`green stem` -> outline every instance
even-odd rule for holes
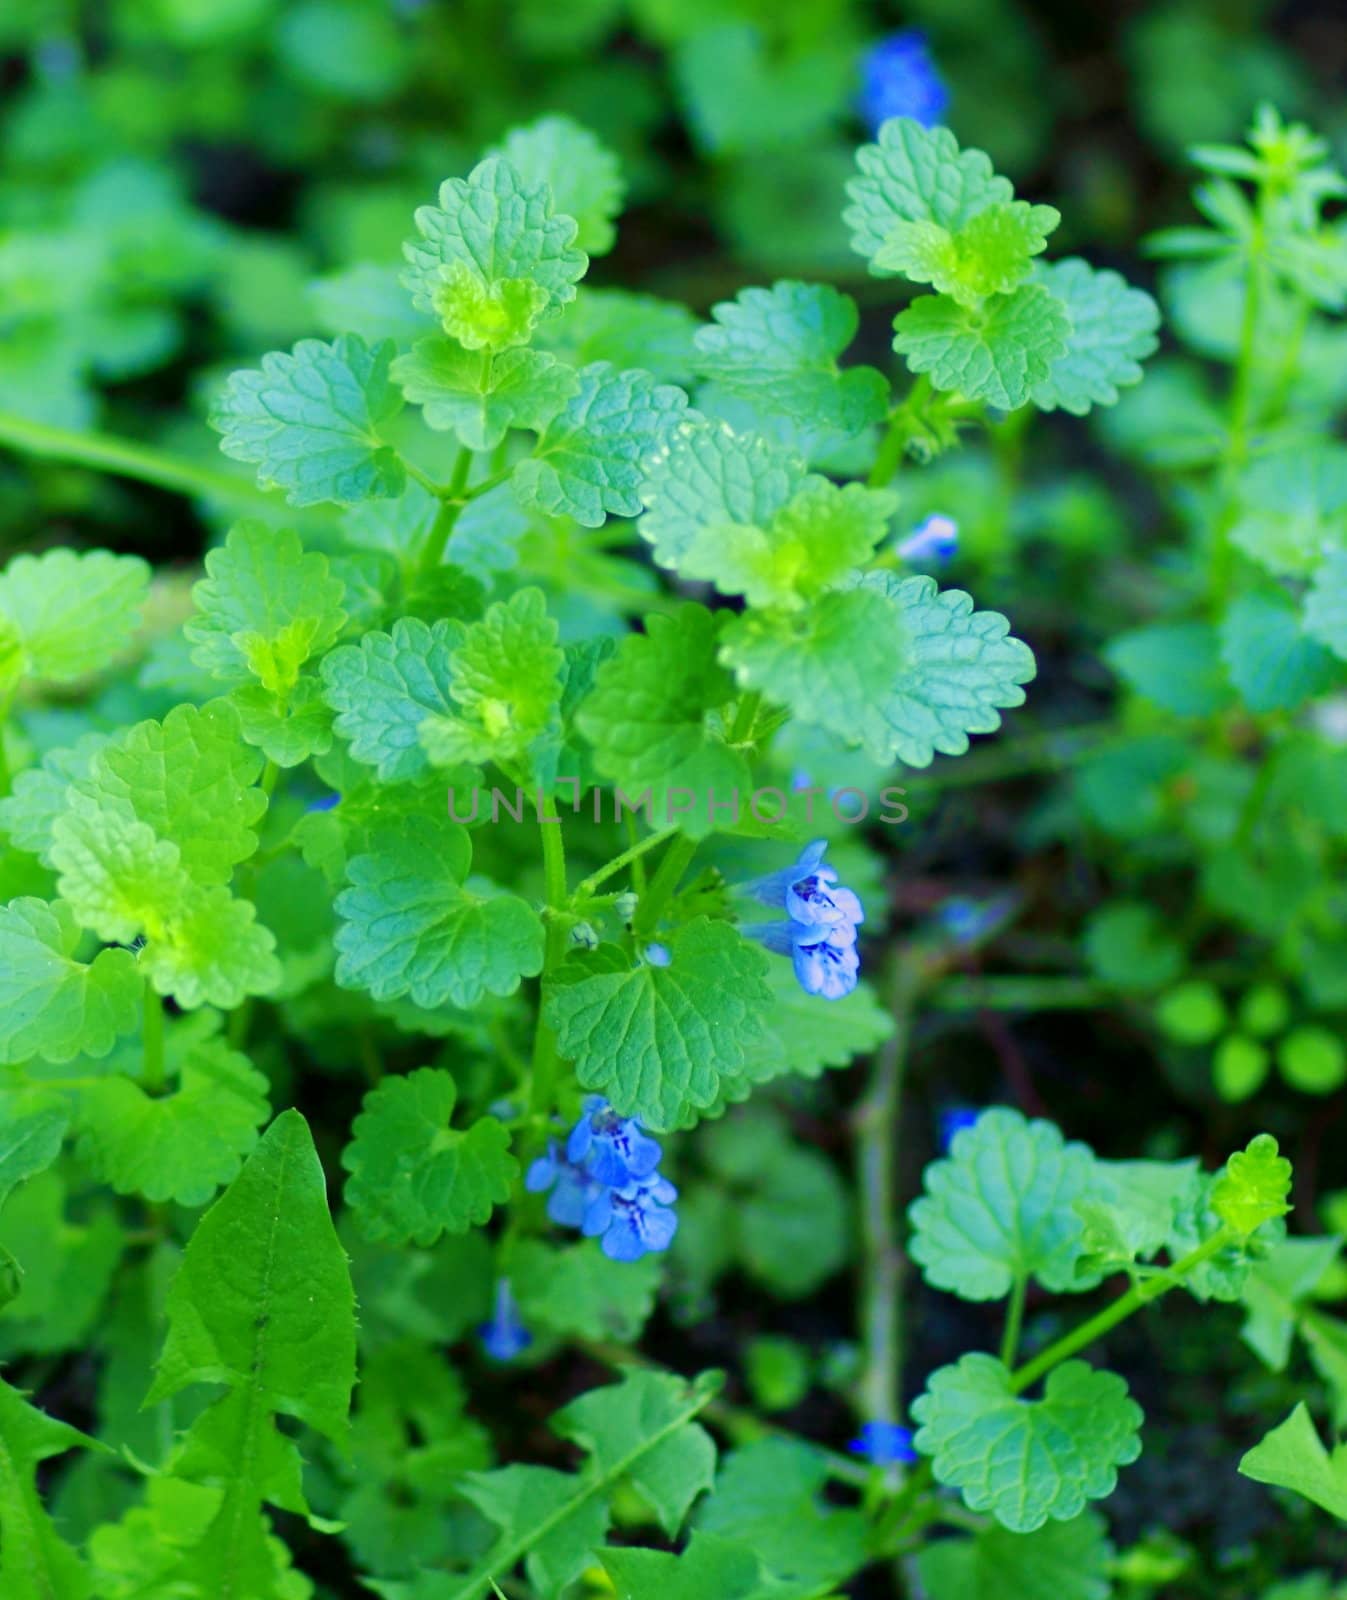
[[[677,833],[676,825],[648,835],[643,839],[634,843],[578,884],[571,898],[576,902],[589,898],[600,884]],[[634,825],[634,819],[629,812],[628,819],[629,825]]]
[[[750,739],[761,702],[761,694],[757,691],[750,691],[742,696],[737,706],[734,720],[730,730],[728,742],[732,745],[743,744]]]
[[[857,1391],[858,1408],[865,1420],[896,1423],[900,1417],[903,1358],[902,1295],[905,1261],[897,1229],[897,1167],[903,1079],[908,1057],[913,1014],[922,979],[920,966],[909,953],[899,950],[894,959],[890,988],[890,1009],[894,1025],[891,1036],[875,1058],[869,1090],[857,1109],[854,1126],[861,1207],[862,1254],[860,1323],[863,1360]]]
[[[927,1002],[933,1009],[949,1012],[986,1010],[1009,1011],[1038,1011],[1088,1009],[1113,1003],[1118,999],[1116,991],[1093,979],[1074,976],[993,975],[984,977],[957,977],[948,979],[931,989]]]
[[[447,545],[464,503],[463,494],[472,460],[472,452],[466,447],[461,447],[456,457],[449,485],[442,490],[430,485],[431,492],[441,496],[441,506],[418,559],[418,570],[423,574],[435,571],[442,563]]]
[[[277,498],[248,480],[107,434],[68,430],[32,421],[9,413],[0,413],[0,444],[37,457],[71,463],[191,495],[278,508]]]
[[[146,978],[143,990],[142,1059],[142,1087],[147,1095],[156,1095],[162,1092],[165,1082],[164,1037],[164,1016],[162,1000]]]
[[[1007,1314],[1000,1350],[1000,1359],[1007,1368],[1013,1368],[1018,1352],[1027,1295],[1027,1277],[1022,1274],[1015,1279]]]
[[[917,377],[905,399],[890,415],[887,431],[881,441],[872,467],[867,479],[867,485],[872,488],[882,488],[891,482],[897,475],[909,442],[913,435],[913,419],[924,406],[932,390],[930,379],[924,374]]]
[[[562,826],[553,797],[547,794],[543,801],[543,817],[540,828],[547,910],[543,975],[543,980],[560,965],[566,954],[566,926],[559,915],[567,903],[566,863]],[[536,1115],[547,1116],[553,1108],[558,1057],[555,1036],[544,1018],[540,1001],[534,1044],[530,1088],[530,1110]]]
[[[650,882],[648,890],[641,900],[633,926],[633,933],[638,942],[653,933],[664,910],[697,850],[697,842],[684,835],[679,835],[669,846]]]

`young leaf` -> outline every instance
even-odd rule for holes
[[[1088,1510],[1068,1522],[1049,1522],[1028,1535],[1013,1533],[994,1525],[966,1539],[950,1539],[928,1544],[917,1557],[918,1573],[930,1600],[1000,1600],[1012,1593],[1020,1600],[1108,1600],[1112,1590],[1110,1579],[1114,1555],[1102,1517]]]
[[[40,679],[69,681],[106,668],[127,650],[139,622],[150,573],[147,564],[138,557],[115,555],[101,550],[78,552],[59,547],[39,555],[21,554],[13,558],[0,575],[0,639],[11,632],[18,649],[18,671]],[[0,685],[6,675],[0,665]]]
[[[434,765],[446,766],[492,760],[514,762],[555,722],[565,658],[559,645],[557,623],[548,615],[546,598],[538,588],[518,589],[507,601],[493,603],[480,621],[467,625],[448,660],[450,693],[456,707],[452,715],[433,715],[420,725],[420,739]]]
[[[961,150],[948,128],[927,128],[910,117],[889,118],[880,129],[877,143],[861,147],[855,157],[862,176],[849,180],[846,191],[852,202],[842,220],[852,229],[852,249],[871,260],[871,271],[880,274],[900,269],[884,266],[875,259],[901,223],[926,222],[954,232],[991,207],[1011,203],[1014,193],[1009,181],[994,174],[990,160],[981,150]]]
[[[511,429],[530,429],[541,432],[579,389],[577,373],[545,353],[515,347],[487,356],[439,336],[417,341],[410,354],[399,357],[390,369],[408,401],[421,406],[426,423],[435,430],[452,431],[462,446],[475,451],[493,450]]]
[[[895,318],[893,347],[916,373],[928,374],[936,390],[954,392],[1005,411],[1025,405],[1035,387],[1049,378],[1057,361],[1069,351],[1071,323],[1060,301],[1041,286],[1030,283],[971,307],[944,295],[921,296]]]
[[[297,533],[249,520],[232,527],[223,546],[205,556],[206,577],[192,591],[197,613],[184,624],[183,634],[192,646],[192,660],[216,677],[236,685],[256,680],[273,694],[291,689],[304,662],[325,652],[339,634],[347,618],[342,606],[345,585],[331,574],[326,555],[305,551]]]
[[[82,1055],[97,1059],[106,1055],[119,1035],[132,1031],[137,1025],[143,985],[132,953],[123,949],[102,949],[87,964],[75,958],[81,936],[69,907],[59,900],[51,904],[25,896],[0,907],[0,1063],[19,1064],[35,1056],[58,1064]]]
[[[253,903],[232,896],[223,885],[200,888],[193,884],[163,923],[157,915],[147,917],[148,937],[139,960],[154,989],[189,1010],[206,1003],[228,1010],[240,1005],[247,996],[271,993],[279,984],[282,976],[272,932],[257,922]]]
[[[688,402],[683,390],[658,383],[642,369],[620,371],[609,362],[595,362],[578,372],[578,389],[546,426],[532,455],[516,467],[511,482],[520,505],[554,516],[570,517],[587,527],[601,527],[607,514],[635,516],[643,509],[639,491],[648,465],[673,438]]]
[[[991,204],[954,231],[926,219],[898,222],[871,260],[872,271],[899,273],[915,283],[926,284],[964,304],[975,308],[989,295],[1008,293],[1030,273],[1034,258],[1046,248],[1047,237],[1060,223],[1060,213],[1050,206],[1014,201]]]
[[[853,435],[882,419],[889,399],[889,383],[873,367],[838,368],[838,358],[856,336],[859,320],[854,301],[831,287],[786,280],[769,289],[745,288],[734,300],[713,306],[714,324],[698,329],[695,338],[697,376],[713,380],[727,393],[745,400],[764,413],[784,415],[799,423]]]
[[[44,1507],[35,1481],[40,1462],[79,1446],[96,1447],[94,1440],[28,1404],[20,1392],[0,1380],[0,1457],[5,1467],[0,1473],[0,1592],[9,1600],[85,1600],[92,1588],[83,1561],[61,1537]]]
[[[1096,1179],[1094,1155],[1082,1144],[1065,1142],[1058,1128],[1044,1120],[1026,1121],[1017,1111],[995,1108],[983,1113],[974,1126],[955,1135],[949,1156],[929,1166],[924,1176],[925,1195],[913,1203],[909,1213],[914,1230],[910,1250],[929,1282],[969,1300],[995,1300],[1008,1295],[1017,1280],[1035,1279],[1058,1293],[1077,1287],[1076,1268],[1083,1246],[1083,1228],[1072,1204],[1090,1193]]]
[[[116,1073],[96,1080],[80,1092],[75,1111],[79,1156],[97,1180],[124,1194],[138,1194],[155,1203],[172,1200],[184,1206],[203,1206],[221,1185],[230,1182],[257,1141],[259,1128],[268,1116],[268,1080],[216,1033],[218,1019],[208,1014],[172,1024],[167,1033],[166,1054],[172,1092],[151,1096],[128,1077]]]
[[[1222,1221],[1241,1235],[1249,1236],[1266,1222],[1285,1215],[1291,1208],[1289,1201],[1292,1173],[1291,1162],[1280,1156],[1277,1142],[1271,1135],[1259,1134],[1251,1141],[1246,1150],[1231,1155],[1223,1172],[1211,1186],[1210,1207]]]
[[[509,131],[499,152],[528,185],[545,184],[558,211],[577,221],[576,245],[590,255],[605,255],[612,247],[616,234],[613,220],[621,211],[626,189],[617,157],[590,131],[565,115],[548,115],[527,126]]]
[[[717,713],[734,695],[732,680],[716,659],[719,619],[691,602],[671,616],[652,615],[646,619],[646,633],[626,635],[615,654],[598,668],[593,691],[576,710],[576,726],[593,747],[595,765],[638,810],[641,796],[649,791],[657,827],[676,820],[694,838],[713,830],[712,799],[728,804],[735,792],[746,796],[751,788],[749,767],[744,755],[725,741],[726,727]]]
[[[1032,278],[1064,305],[1071,324],[1068,349],[1053,361],[1048,376],[1035,384],[1031,397],[1035,406],[1047,412],[1059,407],[1075,415],[1085,415],[1093,405],[1115,405],[1119,389],[1140,383],[1142,376],[1141,362],[1156,349],[1160,312],[1149,294],[1131,287],[1116,272],[1094,269],[1077,257],[1035,266]]]
[[[959,1490],[971,1510],[989,1513],[1012,1532],[1030,1533],[1049,1520],[1068,1521],[1078,1516],[1088,1502],[1113,1493],[1119,1468],[1140,1455],[1141,1409],[1128,1397],[1127,1386],[1118,1375],[1072,1360],[1049,1372],[1041,1399],[1025,1400],[1012,1393],[1010,1372],[991,1355],[972,1353],[932,1374],[926,1392],[913,1403],[912,1416],[922,1425],[914,1440],[919,1451],[931,1457],[936,1480]]]
[[[485,1115],[463,1131],[449,1126],[458,1094],[453,1077],[444,1070],[423,1068],[403,1077],[389,1078],[366,1096],[352,1128],[352,1140],[343,1153],[342,1165],[350,1174],[345,1190],[346,1200],[358,1212],[366,1238],[429,1246],[444,1232],[463,1233],[488,1221],[493,1207],[505,1201],[518,1174],[518,1165],[509,1154],[509,1134],[498,1118]]]
[[[578,226],[570,216],[553,214],[553,200],[546,183],[528,182],[507,160],[492,156],[475,167],[466,180],[450,179],[440,187],[437,205],[418,208],[415,219],[420,237],[403,245],[408,265],[404,280],[418,308],[438,315],[448,333],[467,348],[497,350],[528,342],[539,318],[552,315],[575,296],[575,284],[585,273],[588,258],[574,246]]]
[[[335,731],[350,742],[350,754],[356,761],[376,767],[380,780],[387,783],[418,777],[430,766],[420,741],[419,728],[431,715],[454,713],[449,695],[451,652],[462,636],[460,627],[451,621],[439,621],[430,626],[415,617],[394,621],[390,632],[367,632],[356,645],[339,646],[324,658],[321,669],[326,700],[336,713]]]
[[[259,484],[282,489],[291,505],[305,506],[326,502],[344,505],[370,499],[396,497],[403,492],[407,480],[401,459],[380,433],[402,407],[402,396],[390,379],[389,368],[395,347],[387,341],[371,347],[355,335],[342,335],[331,343],[302,339],[290,353],[274,352],[263,357],[260,368],[234,372],[212,408],[209,422],[221,435],[221,449],[229,458],[256,465]]]
[[[1336,1444],[1331,1452],[1323,1445],[1305,1404],[1301,1401],[1287,1419],[1244,1455],[1237,1468],[1241,1474],[1256,1481],[1294,1491],[1339,1519],[1347,1521],[1347,1444]]]
[[[547,987],[543,1006],[563,1056],[574,1062],[581,1086],[604,1095],[622,1116],[635,1116],[655,1132],[685,1126],[717,1100],[723,1079],[743,1074],[746,1055],[761,1037],[771,995],[763,981],[769,958],[728,924],[699,916],[666,938],[671,958],[666,966],[630,962],[612,947],[567,963]]]
[[[472,855],[467,832],[445,818],[417,815],[389,821],[370,829],[368,853],[355,856],[346,867],[351,886],[337,897],[336,980],[343,988],[365,988],[379,1001],[409,996],[419,1006],[434,1008],[449,1003],[466,1009],[476,1005],[488,994],[504,996],[516,992],[522,978],[540,973],[545,935],[536,911],[516,895],[497,893],[483,895],[464,886]]]

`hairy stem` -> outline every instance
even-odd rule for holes
[[[576,902],[588,898],[599,885],[673,836],[678,831],[676,826],[672,826],[637,841],[580,882],[575,889],[573,898]],[[629,825],[634,826],[634,817],[628,814]]]
[[[194,462],[108,434],[68,430],[33,421],[8,413],[0,413],[0,443],[29,455],[78,465],[190,495],[277,508],[277,497],[246,479],[200,465]]]
[[[653,933],[666,906],[674,893],[697,849],[697,842],[684,835],[680,835],[672,841],[651,880],[647,891],[639,905],[633,929],[634,934],[638,940]]]
[[[888,996],[895,1030],[875,1058],[868,1092],[856,1110],[854,1129],[861,1204],[862,1255],[860,1320],[863,1363],[857,1389],[857,1407],[866,1421],[896,1423],[900,1417],[903,1357],[902,1294],[905,1260],[897,1229],[897,1171],[903,1078],[908,1057],[913,1011],[922,980],[921,967],[912,955],[900,950],[894,960]]]
[[[466,447],[460,447],[454,463],[449,484],[442,489],[427,483],[431,491],[440,497],[442,503],[419,557],[418,567],[423,574],[435,571],[442,563],[447,545],[464,503],[464,492],[472,461],[472,452]]]
[[[1000,1359],[1007,1368],[1013,1368],[1018,1353],[1027,1293],[1027,1279],[1024,1275],[1016,1276],[1008,1308],[1000,1350]]]

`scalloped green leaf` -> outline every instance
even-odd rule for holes
[[[1028,283],[971,307],[945,295],[922,295],[895,318],[893,347],[915,372],[928,375],[936,390],[953,392],[1003,410],[1014,410],[1028,402],[1035,387],[1049,378],[1057,361],[1070,349],[1071,322],[1061,302],[1040,285]]]
[[[150,578],[150,567],[140,558],[98,550],[79,552],[59,547],[36,555],[24,553],[13,557],[0,575],[0,640],[11,633],[18,650],[17,669],[35,678],[61,682],[70,681],[107,668],[128,649],[138,625]],[[0,651],[0,688],[5,684],[5,664]]]
[[[324,658],[321,670],[326,701],[336,713],[334,730],[350,743],[350,755],[357,761],[375,768],[385,784],[415,778],[428,771],[429,760],[420,740],[420,727],[433,715],[453,715],[454,707],[450,693],[452,651],[462,638],[459,624],[440,620],[431,625],[413,617],[396,620],[389,631],[366,632],[357,644],[337,647]]]
[[[1121,389],[1139,383],[1143,375],[1141,364],[1158,347],[1159,310],[1151,296],[1131,286],[1116,272],[1094,269],[1078,257],[1047,264],[1036,263],[1031,280],[1047,289],[1065,308],[1071,325],[1067,350],[1053,360],[1047,377],[1034,384],[1031,397],[1035,406],[1047,412],[1059,408],[1076,415],[1086,415],[1093,405],[1114,405]]]

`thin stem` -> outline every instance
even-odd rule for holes
[[[564,959],[566,948],[566,926],[558,914],[566,907],[567,895],[565,849],[561,823],[553,796],[545,795],[543,801],[543,817],[540,828],[547,910],[543,974],[543,982]],[[555,1035],[545,1020],[540,1004],[534,1043],[530,1088],[530,1110],[541,1117],[549,1114],[553,1107],[558,1056]]]
[[[66,430],[7,413],[0,413],[0,443],[36,457],[68,462],[191,495],[262,505],[274,510],[280,504],[275,496],[252,482],[109,434]]]
[[[735,717],[730,730],[728,742],[732,745],[742,744],[750,739],[761,702],[761,694],[757,691],[750,691],[742,696],[736,709]]]
[[[162,1092],[165,1082],[164,1037],[164,1017],[162,1000],[146,978],[144,983],[142,1016],[142,1087],[147,1094],[156,1095]]]
[[[903,1360],[902,1295],[905,1260],[897,1230],[897,1167],[903,1078],[908,1057],[913,1012],[922,981],[920,966],[910,953],[900,950],[894,958],[889,995],[894,1028],[890,1037],[875,1059],[869,1090],[857,1109],[854,1126],[861,1207],[862,1254],[860,1323],[863,1360],[857,1391],[858,1408],[865,1420],[896,1423],[900,1416]]]
[[[1013,1368],[1017,1357],[1023,1322],[1027,1292],[1027,1277],[1022,1274],[1017,1276],[1014,1282],[1000,1349],[1000,1359],[1006,1368]]]
[[[667,903],[672,897],[686,869],[696,852],[698,842],[680,834],[669,846],[650,882],[647,892],[640,902],[632,931],[638,941],[654,931]]]
[[[599,885],[615,874],[676,834],[678,830],[675,825],[647,836],[629,847],[579,883],[572,897],[576,902],[588,898]],[[628,813],[628,824],[634,826],[634,819]]]
[[[441,498],[441,506],[418,559],[418,570],[423,574],[435,571],[441,564],[452,532],[464,504],[463,492],[471,466],[472,452],[466,447],[460,447],[448,486],[441,489],[432,484],[426,486]]]
[[[945,1012],[1000,1011],[1038,1011],[1087,1009],[1115,1003],[1118,993],[1097,980],[1075,976],[991,975],[987,976],[949,978],[932,989],[927,1002],[931,1008]]]

